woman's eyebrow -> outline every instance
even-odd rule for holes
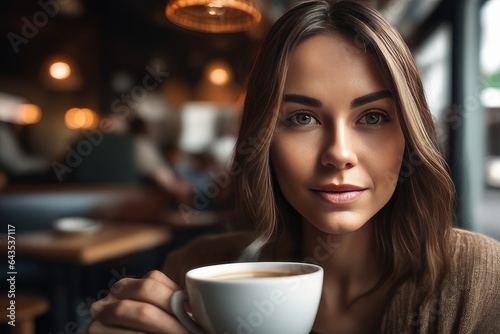
[[[283,97],[283,102],[292,102],[312,107],[314,107],[318,108],[322,106],[322,102],[314,98],[302,95],[296,94],[285,94]]]
[[[380,99],[389,98],[393,97],[392,93],[388,90],[374,92],[357,98],[355,98],[351,103],[351,108],[355,108],[363,105]],[[285,94],[283,97],[283,102],[291,102],[301,104],[307,106],[314,107],[318,108],[322,106],[321,101],[317,99],[303,95],[297,94]]]
[[[391,98],[393,97],[392,93],[388,90],[382,90],[384,91],[379,91],[368,94],[354,99],[351,103],[351,108],[355,108],[371,102],[373,102],[377,100],[387,98]]]

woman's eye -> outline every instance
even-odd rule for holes
[[[306,126],[313,125],[318,123],[316,119],[311,115],[307,113],[301,112],[297,112],[290,115],[285,119],[285,123],[286,125],[299,126]]]
[[[363,115],[359,121],[359,123],[370,126],[376,126],[387,122],[391,119],[390,118],[387,114],[377,111],[373,111]]]

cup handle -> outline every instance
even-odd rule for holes
[[[208,334],[198,323],[196,323],[186,311],[185,308],[185,304],[188,300],[188,296],[186,290],[178,290],[173,293],[170,304],[174,314],[177,318],[188,330],[194,334]]]

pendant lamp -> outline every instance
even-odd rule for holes
[[[260,21],[262,16],[256,4],[253,0],[169,0],[166,7],[166,15],[169,20],[175,24],[184,28],[201,32],[216,33],[226,33],[244,31],[256,26]]]

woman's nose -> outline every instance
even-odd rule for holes
[[[329,167],[334,167],[338,169],[348,169],[354,167],[358,162],[357,156],[355,152],[354,142],[349,130],[346,126],[338,126],[325,133],[325,140],[321,160],[322,165]]]

